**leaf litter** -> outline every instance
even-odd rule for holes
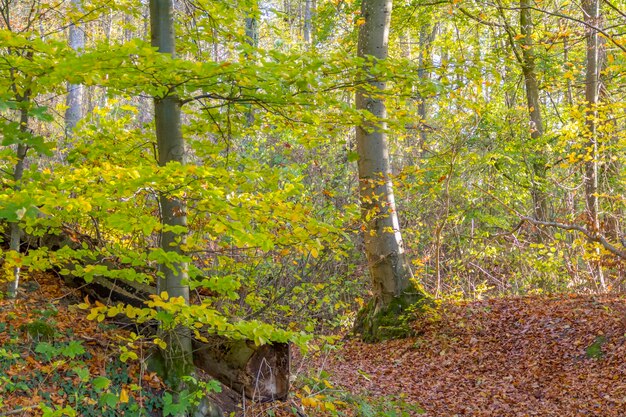
[[[325,366],[336,384],[351,392],[373,397],[399,396],[424,408],[429,416],[575,416],[626,417],[626,298],[618,295],[571,295],[573,296],[503,298],[472,302],[442,303],[434,313],[418,318],[414,325],[418,337],[368,345],[356,340],[349,340],[338,353],[326,359]]]
[[[563,416],[626,417],[626,297],[619,295],[564,295],[552,297],[537,296],[493,299],[471,302],[443,302],[434,310],[417,318],[413,324],[417,337],[368,345],[353,338],[323,355],[294,358],[294,367],[299,373],[318,374],[323,371],[329,375],[325,384],[352,396],[360,396],[373,404],[379,399],[400,398],[402,403],[415,404],[414,410],[423,409],[425,413],[393,414],[393,407],[372,415],[418,415],[442,417],[467,416]],[[0,300],[0,323],[11,323],[14,327],[37,320],[42,310],[53,304],[58,311],[54,321],[61,334],[69,328],[82,341],[93,359],[85,362],[92,376],[103,374],[105,362],[117,353],[118,339],[125,331],[104,332],[92,321],[86,320],[84,312],[70,307],[68,289],[49,273],[35,276],[36,288],[17,301]],[[333,400],[325,411],[297,384],[295,395],[285,403],[251,404],[242,415],[307,416],[361,416],[364,408],[347,407],[345,401]],[[4,398],[3,411],[34,405],[40,398],[16,393]],[[6,369],[7,373],[19,372],[25,374],[44,365],[27,356],[18,369]],[[55,386],[39,386],[53,393],[51,398],[60,406],[68,400],[54,395]],[[143,373],[135,364],[130,364],[129,373],[135,375]],[[8,332],[0,332],[0,344],[7,343]],[[156,388],[163,385],[156,379],[146,382]]]

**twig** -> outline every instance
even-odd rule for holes
[[[8,416],[17,414],[34,409],[38,408],[40,406],[38,405],[31,405],[33,406],[28,406],[1,413],[0,412],[0,417]]]

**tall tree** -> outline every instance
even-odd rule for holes
[[[160,275],[157,285],[159,293],[166,292],[170,298],[182,297],[185,303],[189,305],[188,265],[184,258],[183,248],[186,240],[186,232],[181,233],[175,230],[187,227],[186,206],[182,199],[162,192],[159,197],[162,218],[161,249],[166,253],[173,255],[173,260],[167,263],[163,262],[160,266]],[[185,146],[181,130],[181,103],[174,91],[170,91],[163,97],[154,97],[154,103],[158,159],[159,166],[165,166],[170,163],[185,164]],[[192,351],[191,340],[188,330],[178,328],[176,332],[170,332],[166,335],[167,347],[164,356],[167,376],[173,389],[179,388],[181,376],[189,374],[192,367]],[[150,0],[151,42],[162,54],[176,55],[174,21],[172,0]]]
[[[364,113],[362,122],[356,127],[360,200],[363,220],[365,224],[364,239],[374,295],[373,299],[359,314],[355,328],[365,340],[376,340],[398,336],[404,333],[398,323],[398,316],[412,304],[425,297],[425,293],[413,285],[413,275],[404,250],[394,197],[390,158],[387,142],[386,108],[383,96],[386,86],[385,80],[379,79],[372,67],[388,57],[388,43],[392,5],[392,0],[363,0],[361,14],[364,21],[359,30],[358,57],[366,60],[363,69],[366,84],[356,92],[356,108]]]
[[[305,0],[304,16],[303,31],[303,37],[306,44],[309,45],[313,42],[313,22],[312,22],[315,9],[315,0]]]
[[[22,180],[25,166],[25,159],[29,148],[27,144],[23,142],[18,142],[16,152],[16,160],[13,171],[13,190],[17,192],[20,188],[20,184]],[[16,94],[16,100],[19,105],[19,134],[25,137],[28,133],[28,127],[29,119],[28,110],[30,106],[30,91],[26,90],[23,94]],[[12,221],[10,224],[10,251],[20,252],[22,230],[18,221]],[[9,281],[7,289],[7,298],[16,298],[20,277],[20,266],[17,265],[13,267],[12,279]],[[17,91],[16,85],[13,84],[14,90]]]
[[[586,103],[585,122],[586,130],[587,146],[589,157],[584,169],[584,178],[586,209],[589,225],[593,234],[600,234],[598,188],[598,162],[599,155],[598,148],[597,127],[599,87],[599,54],[600,46],[598,32],[600,24],[600,9],[599,0],[585,0],[583,4],[584,16],[586,24],[586,47],[585,97]],[[606,287],[601,266],[597,265],[593,267],[595,276],[603,290]],[[596,251],[598,256],[600,251]]]
[[[69,136],[82,117],[83,99],[83,86],[80,84],[70,84],[68,86],[68,93],[66,101],[65,124],[66,136]],[[78,51],[84,49],[85,43],[85,34],[78,21],[73,21],[69,27],[68,44],[73,50]],[[82,11],[82,0],[72,0],[72,4],[73,12],[78,12]]]
[[[542,118],[535,61],[535,54],[533,36],[534,29],[531,11],[531,0],[520,0],[520,31],[523,36],[520,62],[524,78],[527,104],[530,120],[530,136],[534,143],[544,135],[544,126]],[[531,169],[531,194],[533,206],[533,213],[536,219],[544,222],[549,218],[548,211],[548,198],[542,187],[542,183],[546,175],[546,168],[545,157],[537,152],[530,161]]]

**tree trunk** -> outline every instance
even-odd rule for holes
[[[277,343],[270,345],[256,346],[253,341],[241,340],[231,340],[217,336],[208,336],[208,342],[194,341],[194,364],[232,389],[250,399],[258,401],[273,401],[286,399],[289,392],[290,360],[289,343]]]
[[[541,112],[541,104],[539,98],[539,89],[537,81],[533,35],[533,26],[530,0],[520,0],[520,25],[521,33],[524,37],[521,50],[522,58],[522,70],[525,82],[526,98],[530,121],[530,133],[533,145],[545,134]],[[531,194],[534,216],[537,220],[544,221],[549,220],[548,207],[548,198],[542,186],[545,181],[546,171],[545,157],[540,153],[531,152],[530,168],[531,182]]]
[[[315,5],[314,0],[305,0],[304,18],[303,29],[303,37],[305,42],[307,46],[313,44],[313,17],[315,9]]]
[[[70,137],[75,127],[82,117],[83,99],[83,86],[80,84],[68,84],[68,93],[66,101],[65,124],[66,137]],[[72,22],[69,27],[68,45],[74,50],[79,51],[85,48],[85,33],[77,22]],[[82,10],[82,0],[72,0],[72,7],[76,10]]]
[[[384,101],[379,95],[385,91],[385,82],[372,75],[371,67],[378,61],[386,59],[388,52],[388,37],[392,5],[391,0],[363,0],[361,16],[366,20],[359,30],[358,56],[367,60],[363,69],[367,86],[356,91],[356,109],[372,114],[374,121],[364,120],[356,129],[356,139],[359,158],[358,162],[359,182],[362,217],[365,224],[364,237],[366,253],[373,287],[374,296],[369,305],[360,312],[355,328],[365,340],[373,341],[387,338],[404,336],[408,331],[399,324],[399,316],[412,304],[424,298],[424,292],[415,288],[412,281],[413,274],[405,256],[394,198],[390,162],[386,136],[386,110]]]
[[[278,343],[256,346],[253,341],[243,340],[232,340],[221,336],[204,334],[206,341],[193,340],[193,361],[194,365],[236,392],[254,400],[265,401],[282,400],[288,396],[290,384],[290,349],[288,343]],[[87,285],[82,278],[72,274],[73,266],[68,264],[69,275],[64,277],[66,284],[80,289],[81,293],[101,302],[106,305],[115,305],[120,302],[140,308],[145,307],[145,301],[156,292],[154,287],[146,284],[131,281],[115,280],[96,275]],[[111,261],[101,260],[110,270],[120,267]],[[65,239],[69,243],[81,246],[70,239]],[[153,332],[157,329],[148,328],[143,331]],[[158,361],[163,361],[163,355],[158,354]],[[59,238],[54,236],[51,240],[55,241]],[[157,368],[165,364],[161,363]]]
[[[585,164],[585,174],[584,178],[586,209],[590,229],[595,233],[599,233],[600,229],[599,218],[598,179],[598,163],[597,120],[598,113],[597,109],[599,92],[599,66],[598,62],[599,52],[599,40],[596,28],[600,26],[600,15],[599,0],[586,0],[583,4],[585,21],[588,25],[586,29],[586,42],[587,46],[586,61],[585,96],[587,105],[585,116],[587,147],[590,159]],[[602,290],[606,289],[602,268],[596,259],[592,264],[592,270]],[[599,257],[599,250],[596,250],[596,256]]]
[[[155,97],[154,102],[158,157],[159,166],[164,166],[172,162],[181,164],[185,163],[185,151],[181,128],[180,101],[175,94],[171,93],[164,97]],[[164,335],[168,347],[164,354],[168,381],[174,390],[180,388],[180,377],[189,374],[192,368],[192,348],[189,330],[181,328]],[[183,248],[186,235],[171,231],[166,227],[187,227],[186,207],[184,201],[172,196],[162,193],[159,198],[163,228],[160,245],[163,251],[183,255]],[[152,45],[158,48],[159,52],[175,56],[175,38],[172,0],[150,0],[150,7]],[[169,266],[164,264],[160,265],[160,275],[157,285],[158,293],[165,292],[171,297],[182,297],[187,305],[189,304],[188,269],[187,263],[182,261],[174,261]]]
[[[14,183],[13,188],[17,192],[20,188],[20,183],[22,179],[24,170],[24,163],[28,150],[28,146],[19,142],[17,146],[16,156],[17,158],[13,172],[13,179]],[[29,119],[28,112],[28,106],[30,98],[30,92],[26,91],[22,97],[18,100],[21,106],[20,111],[20,132],[25,135],[28,130],[28,123]],[[10,251],[19,252],[21,243],[21,231],[18,220],[10,223]],[[20,273],[20,265],[13,266],[12,280],[8,282],[7,289],[7,298],[15,298],[19,287]]]
[[[253,52],[258,47],[259,37],[259,22],[256,13],[259,11],[255,8],[250,16],[245,19],[245,39],[247,44],[253,48]],[[255,115],[253,106],[250,104],[245,114],[246,120],[246,126],[249,127],[253,125],[255,121]],[[250,54],[246,53],[246,59],[254,60],[256,56],[255,51]]]

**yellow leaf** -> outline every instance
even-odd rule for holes
[[[122,388],[121,392],[120,393],[119,402],[122,403],[128,403],[129,401],[129,396],[127,391],[126,388]]]
[[[160,298],[163,300],[168,300],[169,297],[167,292],[165,291],[163,291],[162,293],[161,291]]]
[[[361,26],[365,24],[366,22],[365,18],[361,17],[362,18],[357,19],[357,21],[355,22],[357,26]]]
[[[164,341],[159,338],[155,338],[154,341],[155,344],[160,348],[164,350],[167,346],[167,345]]]

